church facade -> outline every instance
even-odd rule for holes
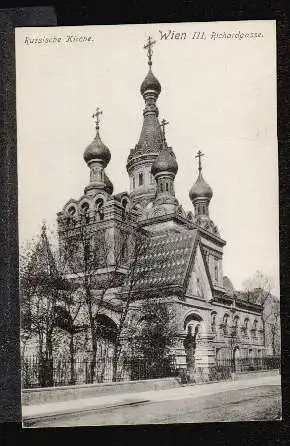
[[[149,70],[139,89],[145,104],[143,112],[143,124],[138,142],[129,152],[126,166],[129,183],[129,191],[113,194],[113,185],[105,170],[111,158],[111,153],[100,137],[100,109],[96,110],[96,135],[84,152],[84,159],[90,171],[89,182],[80,198],[69,200],[57,216],[60,247],[77,231],[84,215],[92,236],[101,233],[110,241],[111,250],[108,268],[118,272],[119,282],[106,291],[106,295],[115,306],[104,305],[99,311],[115,324],[119,324],[120,316],[117,303],[122,301],[127,278],[132,276],[132,271],[127,270],[137,245],[133,235],[141,231],[143,236],[143,250],[135,257],[134,270],[134,303],[131,309],[132,317],[139,317],[134,310],[145,299],[155,298],[168,302],[174,310],[178,333],[172,352],[175,357],[177,367],[187,369],[191,352],[195,359],[195,365],[206,372],[216,365],[219,359],[263,356],[264,349],[264,337],[260,306],[245,300],[233,287],[230,281],[223,273],[223,249],[226,243],[210,216],[210,204],[214,192],[204,179],[202,167],[202,152],[197,153],[198,166],[197,179],[188,191],[192,204],[192,210],[186,211],[175,196],[174,182],[178,171],[178,162],[173,149],[167,142],[165,131],[167,121],[159,121],[158,98],[161,93],[161,84],[152,72],[152,42],[150,37],[147,45]],[[101,277],[105,273],[103,264],[94,272]],[[194,350],[190,349],[187,340],[194,339]]]

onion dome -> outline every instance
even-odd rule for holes
[[[213,192],[211,188],[205,181],[200,171],[199,175],[197,180],[190,190],[189,195],[189,196],[192,202],[199,198],[205,198],[209,200],[212,198]]]
[[[110,196],[113,192],[113,185],[106,173],[104,173],[105,190]]]
[[[101,140],[98,129],[97,130],[96,135],[94,139],[86,148],[84,152],[84,160],[88,163],[93,160],[96,159],[102,162],[103,166],[106,167],[109,162],[111,158],[111,154],[109,149]]]
[[[153,90],[154,91],[159,95],[161,91],[161,85],[157,78],[154,75],[151,70],[150,68],[148,72],[148,73],[142,83],[140,89],[141,94],[144,95],[145,92],[149,90]]]
[[[174,176],[175,176],[178,170],[178,166],[177,162],[175,158],[165,146],[154,161],[151,168],[151,172],[154,176],[159,173],[164,172],[170,172],[174,174]]]

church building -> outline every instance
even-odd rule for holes
[[[118,279],[106,292],[103,306],[100,310],[108,324],[118,324],[120,319],[117,303],[122,301],[129,279],[134,293],[134,303],[132,307],[132,317],[139,317],[133,311],[143,299],[162,299],[173,307],[179,334],[172,350],[178,368],[185,369],[190,361],[188,357],[191,351],[195,358],[195,365],[206,373],[222,358],[246,358],[262,356],[264,351],[264,337],[260,306],[245,300],[241,294],[235,291],[230,280],[223,273],[223,250],[226,243],[210,216],[210,205],[214,195],[212,188],[205,180],[206,175],[202,167],[202,153],[198,150],[196,177],[191,184],[186,185],[193,209],[185,210],[175,195],[175,178],[178,173],[178,152],[172,148],[166,138],[166,120],[159,121],[158,99],[162,88],[152,69],[152,47],[154,43],[150,37],[145,47],[148,53],[148,72],[140,86],[140,92],[144,100],[143,123],[139,138],[135,147],[129,150],[126,168],[128,175],[128,191],[114,193],[113,182],[106,173],[106,168],[110,161],[113,148],[109,149],[101,139],[100,130],[100,117],[102,112],[99,108],[94,115],[96,123],[96,136],[85,149],[83,157],[89,169],[89,180],[80,198],[69,200],[57,216],[60,247],[64,249],[67,240],[75,234],[84,218],[92,236],[103,234],[110,243],[110,265],[101,264],[94,273],[101,278],[106,275],[106,269],[118,273]],[[142,234],[142,250],[136,255],[137,244],[134,238],[136,233]],[[131,259],[135,252],[134,279],[132,283]],[[189,350],[187,339],[194,338],[196,348]]]

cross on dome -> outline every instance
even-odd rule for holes
[[[194,157],[197,158],[198,158],[198,163],[199,165],[198,169],[200,173],[202,169],[201,162],[201,157],[205,155],[199,150],[197,153],[198,154]]]
[[[92,116],[92,118],[96,118],[95,121],[97,131],[99,129],[100,117],[99,119],[100,115],[104,112],[98,107],[97,106],[96,111]]]
[[[164,144],[166,140],[165,133],[165,126],[169,124],[169,122],[164,119],[163,119],[160,124],[160,126],[162,131],[163,139]]]
[[[147,44],[144,45],[144,49],[145,49],[149,50],[147,51],[148,59],[148,64],[150,68],[152,65],[152,53],[153,55],[152,47],[155,43],[156,45],[156,41],[152,40],[150,35],[149,35]]]

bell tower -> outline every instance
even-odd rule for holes
[[[152,46],[156,43],[149,35],[148,42],[143,46],[147,51],[148,62],[149,70],[144,80],[141,85],[140,90],[145,102],[145,107],[143,113],[143,124],[139,140],[134,149],[131,150],[127,160],[127,170],[130,180],[130,197],[132,201],[144,207],[154,198],[156,190],[156,183],[151,171],[151,167],[154,161],[162,149],[162,133],[158,118],[159,112],[156,103],[161,91],[161,86],[158,80],[154,75],[152,71]]]

